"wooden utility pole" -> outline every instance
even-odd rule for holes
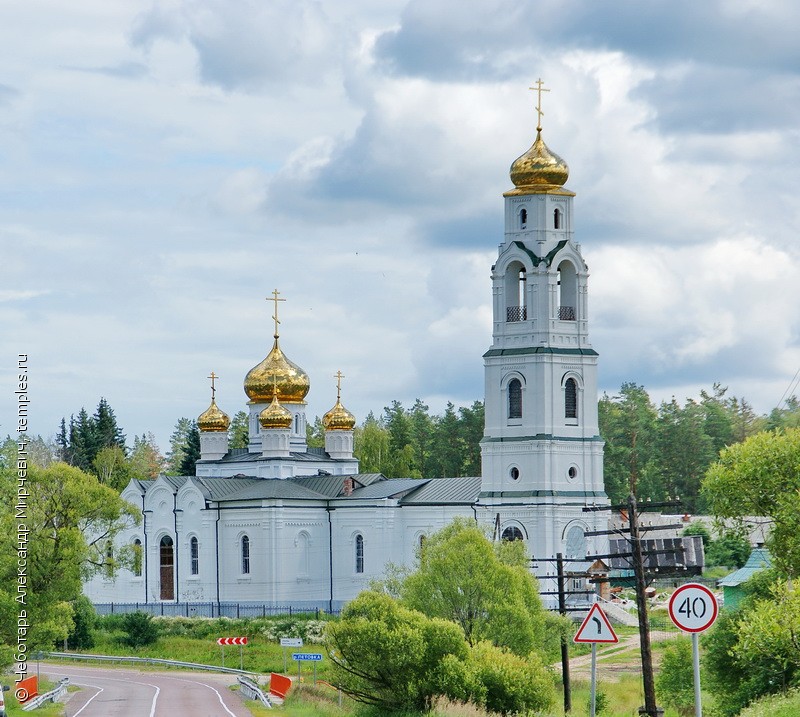
[[[565,715],[571,711],[571,692],[569,666],[569,648],[566,636],[562,634],[561,641],[561,653],[562,675],[564,698],[564,709]],[[566,604],[566,597],[564,581],[564,563],[562,553],[557,553],[557,582],[559,611],[561,615],[567,615]]]
[[[656,702],[654,673],[653,668],[646,595],[646,582],[638,520],[636,496],[631,492],[628,499],[628,515],[632,553],[632,560],[635,582],[640,641],[640,645],[645,706],[639,710],[639,714],[651,717],[663,717],[663,710],[657,707]]]

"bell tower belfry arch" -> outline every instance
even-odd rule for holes
[[[583,506],[608,502],[603,485],[603,443],[599,435],[597,403],[597,354],[589,341],[588,268],[573,234],[573,193],[564,186],[569,174],[568,165],[542,141],[541,93],[545,91],[540,80],[534,88],[539,94],[537,134],[532,147],[512,164],[510,174],[514,188],[505,193],[505,234],[492,270],[493,314],[492,345],[485,354],[485,430],[481,445],[482,465],[481,504],[496,525],[522,524],[531,554],[539,558],[566,551],[568,533],[575,542],[575,528],[596,530],[597,513],[583,513]]]

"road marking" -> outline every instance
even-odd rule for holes
[[[75,682],[71,684],[73,684],[93,688],[98,690],[78,711],[74,713],[73,717],[78,717],[89,704],[105,690],[95,685]]]
[[[151,687],[155,690],[149,717],[154,717],[156,709],[157,701],[160,691],[159,687],[150,683],[145,683],[127,679],[122,679],[102,676],[96,679],[120,682],[127,684],[134,684]],[[77,717],[104,689],[98,686],[88,683],[72,682],[72,684],[98,689],[98,692],[89,699],[72,717]],[[54,674],[62,674],[68,677],[72,677],[77,675],[70,675],[60,671]],[[85,677],[88,675],[79,673],[77,677]]]

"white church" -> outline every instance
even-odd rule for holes
[[[195,475],[131,481],[121,495],[141,511],[142,523],[121,533],[112,551],[126,544],[139,556],[132,570],[121,570],[114,580],[100,574],[85,584],[85,593],[100,609],[154,606],[166,614],[232,614],[257,614],[279,608],[336,610],[384,574],[386,563],[411,564],[422,539],[462,515],[492,528],[497,539],[523,540],[531,556],[543,561],[560,553],[573,559],[607,551],[607,541],[584,534],[606,527],[607,514],[583,511],[583,507],[608,504],[603,483],[603,443],[599,434],[597,408],[597,356],[589,340],[587,267],[573,235],[573,193],[566,188],[568,165],[547,147],[542,138],[540,102],[536,138],[531,148],[510,165],[511,189],[503,194],[505,231],[492,272],[493,329],[491,345],[485,354],[485,430],[481,441],[482,473],[480,477],[425,479],[388,479],[379,474],[362,474],[353,453],[354,417],[341,403],[341,381],[335,406],[324,416],[325,449],[307,447],[305,399],[311,384],[306,373],[284,355],[278,337],[278,291],[273,292],[275,329],[272,350],[243,378],[249,414],[249,446],[245,449],[228,448],[229,417],[215,404],[213,379],[211,406],[196,419],[201,433],[201,456]],[[544,581],[542,591],[553,590],[553,581]],[[537,573],[553,572],[543,563]]]

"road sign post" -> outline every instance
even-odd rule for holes
[[[608,644],[618,643],[618,638],[606,615],[598,603],[594,603],[581,624],[573,640],[577,643],[591,643],[591,677],[590,700],[590,717],[596,717],[596,666],[597,644],[601,643]]]
[[[312,661],[314,668],[314,684],[316,684],[316,675],[317,677],[316,667],[317,663],[321,661],[323,657],[321,653],[292,653],[292,659],[298,662],[298,681],[301,677],[301,664],[305,661]]]
[[[286,647],[293,647],[295,648],[303,646],[303,642],[302,638],[280,638],[280,644],[282,648],[283,655],[284,669],[284,673],[288,672],[287,671],[287,654]]]
[[[668,604],[669,615],[675,625],[692,636],[695,709],[695,717],[702,717],[700,678],[699,643],[698,634],[708,629],[714,622],[718,615],[718,607],[716,599],[711,590],[702,584],[694,583],[689,583],[679,587],[672,595]]]
[[[225,637],[217,639],[217,644],[220,645],[222,653],[222,666],[224,669],[225,661],[224,654],[225,656],[224,647],[227,645],[238,645],[240,648],[240,670],[243,670],[243,646],[248,643],[248,638],[246,637]]]

